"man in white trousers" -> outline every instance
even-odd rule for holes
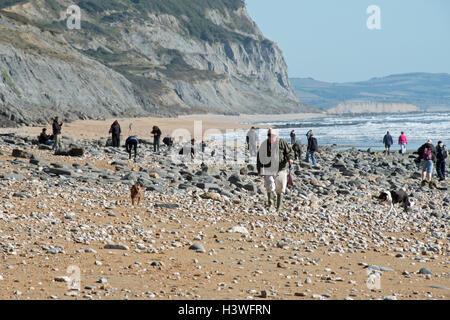
[[[259,175],[263,177],[268,196],[268,207],[269,211],[273,210],[274,204],[276,200],[276,209],[278,213],[282,205],[283,195],[286,191],[287,183],[288,167],[293,164],[294,153],[292,149],[286,141],[278,137],[278,131],[274,129],[269,129],[268,134],[268,138],[261,145],[258,151],[257,158],[257,168]]]

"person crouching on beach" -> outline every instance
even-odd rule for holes
[[[399,135],[398,144],[400,145],[401,149],[401,153],[403,156],[406,152],[407,139],[403,131],[402,130],[400,137]]]
[[[174,139],[171,137],[167,136],[162,140],[164,144],[168,147],[168,151],[170,152],[171,151],[171,147],[172,147],[174,143]]]
[[[38,141],[40,144],[44,144],[49,146],[55,143],[53,139],[55,137],[46,134],[46,128],[43,128],[41,133],[38,138]]]
[[[301,159],[302,157],[302,148],[301,143],[300,141],[296,141],[293,145],[292,148],[294,152],[295,159],[293,160]]]
[[[126,140],[125,144],[126,150],[129,154],[129,159],[131,159],[132,155],[132,149],[134,149],[134,160],[136,163],[137,149],[138,143],[139,141],[136,136],[129,136]]]
[[[273,210],[275,200],[276,202],[276,209],[278,213],[282,205],[283,195],[286,191],[287,184],[288,168],[293,162],[294,153],[292,149],[286,141],[278,137],[278,131],[274,129],[268,129],[268,137],[261,145],[257,154],[257,166],[258,174],[263,177],[268,197],[268,209],[269,211]]]

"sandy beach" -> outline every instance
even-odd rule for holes
[[[349,157],[352,151],[341,153],[329,150],[318,158],[323,168],[315,169],[296,165],[295,187],[287,192],[284,213],[270,213],[264,207],[265,197],[263,193],[247,192],[262,188],[262,180],[239,167],[223,164],[209,164],[208,174],[202,176],[199,163],[176,168],[164,155],[154,155],[150,146],[141,146],[139,163],[132,163],[123,151],[110,148],[90,148],[84,157],[53,156],[50,151],[24,145],[21,139],[12,136],[0,143],[1,182],[0,229],[3,252],[0,270],[0,299],[333,299],[449,299],[449,249],[444,218],[449,206],[441,201],[446,191],[420,190],[415,179],[404,178],[421,204],[411,215],[405,215],[399,208],[397,214],[386,217],[387,208],[370,199],[383,188],[381,176],[373,173],[351,179],[343,176],[335,169],[331,170],[333,157],[339,154]],[[138,177],[144,177],[147,185],[141,205],[132,207],[129,200],[129,184]],[[18,145],[34,155],[33,163],[9,155]],[[70,286],[71,274],[69,268],[79,270],[81,283],[79,287]],[[371,157],[359,155],[365,159],[377,158],[377,170],[382,170],[379,153]],[[369,277],[381,282],[369,285]],[[356,190],[350,186],[355,181],[360,184]],[[233,184],[232,176],[242,182]],[[189,250],[194,244],[201,249]],[[393,164],[402,159],[392,158]]]
[[[210,115],[196,115],[182,116],[175,118],[158,118],[154,117],[136,118],[117,118],[122,130],[122,138],[125,139],[129,135],[135,135],[142,139],[154,139],[150,133],[154,125],[159,126],[162,131],[163,136],[172,134],[176,130],[185,129],[193,135],[198,135],[201,129],[202,134],[218,130],[224,133],[228,130],[236,130],[249,129],[252,123],[258,122],[279,121],[294,119],[304,119],[325,116],[322,114],[287,114],[265,115],[242,115],[238,116]],[[104,139],[110,136],[108,132],[111,124],[115,119],[109,119],[105,120],[81,120],[63,124],[62,135],[66,135],[78,139]],[[21,127],[19,128],[0,128],[0,133],[16,133],[28,136],[38,136],[43,127]],[[47,127],[47,133],[51,135],[51,123]],[[198,131],[194,132],[195,123],[197,123]],[[132,130],[128,129],[132,123]],[[262,128],[266,126],[258,126]]]
[[[209,156],[214,145],[209,145],[204,155],[207,169],[198,162],[174,163],[164,145],[160,154],[154,154],[152,144],[141,143],[137,163],[130,160],[122,148],[105,147],[96,140],[106,138],[111,120],[99,121],[82,121],[66,124],[63,130],[64,144],[76,143],[86,150],[82,157],[55,156],[52,151],[33,143],[31,139],[39,133],[41,128],[2,129],[2,133],[17,132],[0,137],[0,245],[3,251],[0,269],[0,299],[143,299],[180,300],[224,299],[237,300],[265,299],[362,300],[367,299],[400,300],[435,299],[448,300],[450,296],[448,224],[450,200],[447,189],[420,187],[413,159],[395,154],[385,159],[382,154],[357,151],[335,151],[325,146],[318,155],[319,168],[297,160],[293,167],[294,186],[287,191],[283,209],[279,213],[267,211],[263,182],[255,171],[255,159],[236,165],[232,152],[224,162],[219,148],[215,158]],[[204,120],[203,128],[245,129],[249,126],[242,117],[190,116],[177,119],[119,119],[125,132],[129,122],[146,139],[151,125],[159,125],[163,132],[183,127],[193,130],[193,120]],[[401,208],[387,216],[389,207],[373,199],[390,184],[408,187],[418,205],[406,215]],[[144,185],[144,197],[140,205],[131,206],[128,188],[138,180]],[[12,155],[14,148],[26,151],[19,157]],[[72,270],[80,273],[76,279]],[[79,278],[79,285],[71,285]]]

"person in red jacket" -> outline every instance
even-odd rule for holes
[[[406,149],[407,139],[403,131],[402,131],[400,136],[399,137],[398,142],[401,148],[401,154],[404,155],[406,153]]]

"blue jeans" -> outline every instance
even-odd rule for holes
[[[318,163],[316,163],[315,151],[308,151],[306,154],[306,158],[305,160],[308,164],[309,162],[309,156],[311,155],[312,162],[314,166]]]
[[[445,161],[438,161],[436,165],[437,173],[439,178],[444,179],[445,179],[446,163]]]
[[[422,160],[422,172],[426,172],[430,174],[433,172],[433,166],[434,164],[432,160]]]

